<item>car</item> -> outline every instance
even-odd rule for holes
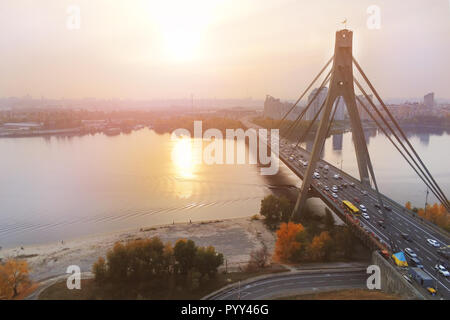
[[[378,227],[379,226],[385,228],[385,223],[383,219],[379,220],[377,222]]]
[[[439,248],[436,250],[437,254],[444,258],[448,260],[450,257],[450,245],[448,246],[443,246]]]
[[[383,215],[382,211],[381,210],[377,210],[377,213],[381,215]]]
[[[348,184],[347,186],[347,183],[343,183],[342,186],[345,188],[347,188]]]
[[[355,183],[350,183],[350,186],[354,188],[355,188]]]
[[[374,206],[375,208],[380,209],[381,209],[380,205],[377,203],[375,203]]]
[[[385,210],[390,211],[392,210],[388,205],[384,205]]]
[[[411,258],[417,258],[417,254],[410,248],[405,248],[404,250],[407,255]]]
[[[323,188],[327,191],[329,191],[330,190],[328,186],[326,186]]]
[[[369,220],[370,220],[370,216],[365,212],[361,212],[363,213],[361,214],[364,219]]]
[[[439,248],[440,246],[439,242],[435,241],[437,240],[431,239],[427,239],[428,244],[429,244],[434,247]]]
[[[338,174],[336,174],[332,177],[334,177],[334,179],[339,179],[340,175]]]
[[[290,155],[289,160],[293,161],[295,159],[291,156]]]
[[[411,265],[409,266],[416,267],[421,269],[425,269],[424,268],[420,260],[416,258],[410,258],[409,264]]]
[[[336,185],[333,185],[332,187],[332,191],[336,193],[337,191],[338,193],[338,189]]]
[[[412,240],[411,237],[407,234],[406,233],[402,233],[401,236],[402,238],[409,242],[413,241]]]
[[[430,295],[435,296],[437,292],[434,288],[430,287],[428,287],[427,290],[430,294]]]
[[[314,172],[313,177],[313,178],[320,179],[320,174],[318,172]]]
[[[338,198],[338,195],[336,193],[332,193],[333,198]]]
[[[362,190],[361,192],[365,197],[368,193],[368,192],[364,190]]]
[[[329,170],[329,165],[325,165],[324,168],[324,170]]]
[[[368,211],[367,210],[364,204],[360,204],[359,206],[362,211],[364,212]]]
[[[407,275],[403,275],[403,277],[407,282],[412,283],[412,282],[411,278]]]
[[[449,271],[442,265],[440,264],[436,264],[434,268],[434,269],[438,271],[439,274],[445,277],[449,277],[450,275]]]

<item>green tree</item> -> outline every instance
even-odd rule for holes
[[[174,255],[179,273],[186,275],[190,271],[191,271],[195,263],[196,253],[197,249],[194,242],[191,240],[180,239],[176,243],[174,247]]]
[[[276,224],[282,221],[284,222],[288,222],[290,218],[293,208],[292,203],[286,197],[282,196],[279,198],[273,195],[268,195],[261,201],[260,214],[266,218],[266,223],[270,225]]]
[[[214,276],[217,272],[218,267],[223,264],[224,259],[222,254],[216,252],[214,246],[210,246],[206,247],[198,247],[196,252],[195,259],[195,267],[200,273],[202,277],[205,275]]]

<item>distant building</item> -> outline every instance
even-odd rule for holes
[[[433,108],[434,106],[434,93],[429,93],[424,96],[424,105],[428,108]]]
[[[334,151],[338,151],[342,150],[343,146],[343,134],[336,134],[332,136],[332,148]]]
[[[315,116],[318,112],[322,105],[326,99],[328,94],[328,89],[327,87],[323,87],[318,94],[319,88],[314,89],[310,94],[308,98],[308,104],[312,101],[316,94],[318,93],[316,99],[314,99],[306,113],[306,120],[313,120]],[[322,115],[323,113],[323,109],[320,114],[317,119],[317,120],[321,120]]]
[[[288,111],[292,108],[293,104],[288,102],[281,102],[280,99],[275,98],[269,95],[266,95],[266,99],[264,103],[264,111],[263,115],[265,118],[269,118],[277,120],[282,119]],[[286,118],[288,120],[295,120],[303,109],[297,105],[289,114]]]
[[[357,101],[357,107],[359,115],[361,120],[371,120],[371,119],[370,115],[366,112],[362,105],[360,104],[358,100]],[[370,111],[371,114],[376,115],[376,111],[374,110],[373,109],[371,103],[366,98],[364,95],[359,95],[358,97],[366,108]],[[373,102],[373,95],[368,95],[370,99],[371,102]]]
[[[43,125],[43,123],[29,122],[18,122],[14,123],[5,123],[1,126],[6,129],[20,130],[24,130],[41,129]]]
[[[336,100],[336,105],[335,107],[337,108],[334,116],[334,120],[345,120],[346,105],[343,97],[338,97]]]

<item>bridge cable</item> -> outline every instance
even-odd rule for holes
[[[375,175],[375,174],[367,146],[367,143],[366,145],[366,159],[367,165],[373,184],[375,188],[376,195],[380,208],[382,215],[384,218],[385,224],[386,222],[387,235],[391,249],[398,249],[395,242],[393,241],[392,236],[392,232],[391,227],[393,226],[389,222],[390,217],[388,215],[385,208],[381,194],[379,190]],[[355,97],[357,100],[366,111],[369,111],[365,107],[361,100],[356,96]]]
[[[429,189],[431,190],[432,188],[428,183],[417,170],[408,159],[403,152],[392,139],[388,133],[383,126],[379,122],[376,118],[368,109],[358,97],[355,97],[367,113],[372,119],[380,129],[383,133],[397,150],[409,165],[416,173]],[[440,198],[437,199],[441,200]]]
[[[312,120],[310,122],[307,128],[298,139],[295,147],[298,147],[299,143],[304,140],[307,135],[308,135],[315,122],[319,116],[325,106],[327,99],[325,99],[322,104],[318,111],[316,113]]]
[[[325,65],[316,76],[306,89],[300,96],[294,104],[290,109],[279,121],[275,128],[280,128],[281,130],[281,126],[284,119],[285,120],[289,113],[293,111],[293,110],[301,100],[314,84],[317,80],[322,74],[333,60],[334,56],[332,56]]]
[[[447,209],[444,198],[440,194],[434,187],[432,183],[417,163],[401,140],[375,105],[361,85],[355,78],[354,80],[355,84],[356,84],[367,100],[383,122],[393,135],[414,163],[418,169],[424,177],[419,174],[414,166],[409,162],[404,154],[400,152],[407,162],[430,189],[433,193],[443,204]],[[386,135],[391,142],[399,151],[399,149],[386,132]],[[360,103],[361,103],[361,99],[357,98]],[[384,131],[379,124],[377,125]],[[372,114],[368,112],[369,115]],[[364,104],[361,105],[364,106]]]
[[[357,101],[358,101],[365,111],[372,119],[391,143],[397,150],[404,159],[408,164],[425,184],[442,203],[443,199],[438,195],[433,192],[433,189],[422,175],[417,170],[414,165],[410,162],[404,153],[392,139],[389,134],[384,127],[369,110],[359,98],[360,97],[356,97]]]
[[[320,86],[318,91],[315,93],[313,97],[308,103],[302,111],[293,122],[292,121],[290,125],[288,128],[285,132],[287,137],[291,136],[292,131],[295,131],[298,125],[299,123],[300,125],[301,120],[311,106],[312,104],[318,96],[320,92],[327,85],[330,80],[332,72],[332,70],[329,71],[329,72],[322,82]]]
[[[411,159],[417,168],[422,174],[425,179],[429,184],[425,184],[430,188],[432,192],[442,203],[445,207],[445,201],[441,194],[438,191],[422,169],[419,165],[415,160],[409,151],[403,143],[397,134],[392,128],[389,124],[387,120],[386,120],[370,98],[360,84],[355,78],[355,82],[361,91],[369,102],[372,107],[377,113],[380,118],[391,132],[394,136],[400,145]],[[421,179],[422,177],[420,174],[419,176]]]
[[[356,84],[360,90],[364,95],[369,102],[372,107],[377,113],[380,118],[391,132],[404,150],[411,159],[415,165],[422,174],[424,178],[428,181],[429,185],[427,184],[425,185],[429,186],[432,192],[441,202],[447,209],[449,209],[446,204],[446,197],[439,193],[435,186],[419,165],[396,133],[389,124],[387,120],[386,120],[370,98],[362,87],[360,83],[354,78],[355,85]],[[423,178],[420,175],[418,176]]]
[[[286,139],[290,137],[293,132],[295,132],[295,131],[300,123],[302,118],[307,111],[315,100],[319,94],[330,80],[330,75],[331,77],[332,70],[330,70],[326,77],[321,84],[318,91],[317,91],[313,97],[308,103],[307,105],[302,111],[297,118],[293,121],[285,132],[285,135]],[[280,129],[280,135],[282,134]]]
[[[371,83],[358,63],[353,56],[353,60],[356,66],[360,73],[363,77],[373,93],[393,123],[416,157],[418,161],[419,161],[423,168],[431,179],[435,186],[439,191],[445,200],[446,207],[450,207],[450,203],[441,189],[431,174],[426,166],[423,162],[410,142],[391,113],[386,106],[376,90]]]

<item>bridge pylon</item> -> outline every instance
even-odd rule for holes
[[[330,83],[327,97],[324,103],[324,108],[318,130],[316,133],[315,139],[310,159],[294,209],[294,218],[300,214],[308,197],[308,191],[310,187],[313,173],[316,168],[326,137],[330,121],[330,117],[335,100],[339,97],[343,98],[346,105],[350,120],[360,179],[364,186],[370,187],[369,171],[371,166],[370,159],[359,113],[357,107],[354,86],[353,68],[352,45],[353,32],[347,29],[344,29],[336,32],[335,50],[333,58],[333,63],[331,71]]]

